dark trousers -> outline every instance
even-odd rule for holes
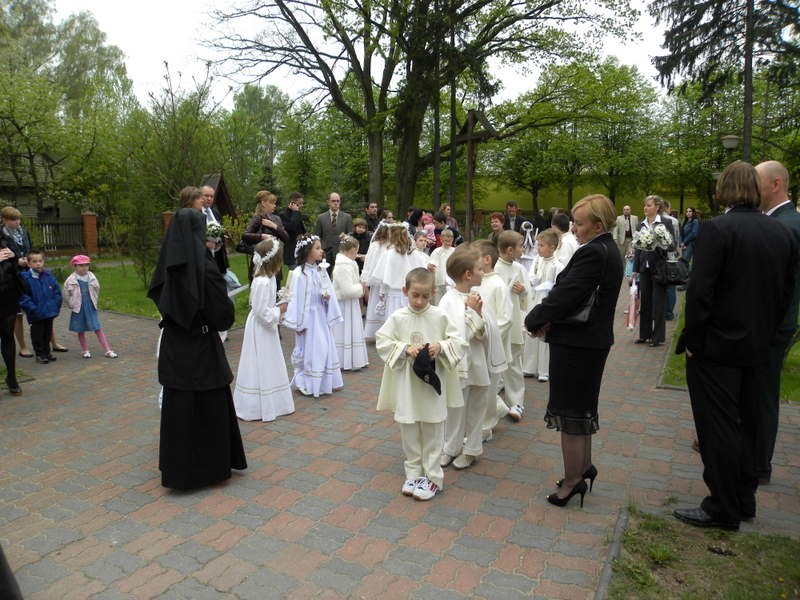
[[[676,287],[671,285],[665,287],[665,317],[674,318],[674,310],[676,303],[677,298]]]
[[[0,349],[7,372],[9,380],[16,381],[15,370],[16,348],[14,336],[14,329],[16,318],[16,311],[10,314],[0,314]]]
[[[765,370],[764,365],[753,367],[739,367],[723,365],[696,357],[686,357],[686,373],[692,409],[704,467],[703,477],[710,493],[700,505],[714,519],[729,523],[738,523],[742,518],[755,516],[757,481],[755,467],[756,440],[760,426],[760,413],[758,406],[761,401]]]
[[[30,328],[30,334],[32,343],[36,356],[47,356],[51,353],[50,342],[52,335],[54,318],[49,318],[31,323]]]
[[[666,287],[653,279],[653,270],[648,268],[639,273],[639,288],[641,301],[640,306],[640,339],[651,339],[655,342],[665,342],[665,313]]]
[[[780,385],[782,367],[789,348],[784,344],[778,344],[769,346],[768,361],[764,380],[763,397],[759,406],[761,414],[761,425],[756,444],[756,473],[759,478],[771,478],[771,466],[779,423]]]

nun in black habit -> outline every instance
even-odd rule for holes
[[[159,465],[164,487],[182,490],[202,487],[231,478],[231,468],[243,470],[247,466],[230,388],[233,377],[218,332],[229,329],[234,321],[234,306],[228,297],[225,281],[205,247],[206,222],[202,214],[185,207],[174,215],[163,241],[157,266],[147,295],[156,303],[162,316],[161,326],[163,330],[158,363],[158,378],[164,389],[161,415]]]

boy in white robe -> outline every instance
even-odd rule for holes
[[[499,257],[497,246],[489,240],[479,240],[474,243],[480,255],[484,273],[479,291],[484,307],[488,307],[496,322],[500,335],[506,363],[510,360],[511,355],[510,336],[512,309],[510,294],[508,287],[501,277],[493,270]],[[497,393],[502,372],[494,372],[491,377],[490,394],[494,399],[489,401],[484,422],[482,435],[484,440],[492,439],[492,430],[500,419],[508,413],[508,408],[505,402]],[[496,407],[492,411],[492,403]]]
[[[465,243],[453,251],[446,264],[447,274],[456,285],[447,290],[441,300],[439,306],[457,327],[468,345],[467,351],[457,365],[457,369],[464,399],[464,406],[448,408],[445,429],[445,440],[440,462],[442,468],[452,463],[457,470],[471,466],[482,452],[481,431],[487,408],[489,386],[491,382],[487,361],[487,325],[483,315],[483,303],[478,292],[471,289],[481,283],[483,267],[478,250]]]
[[[451,256],[455,249],[453,245],[454,241],[454,236],[452,230],[446,228],[441,231],[440,236],[442,245],[434,249],[430,255],[427,267],[435,273],[435,291],[433,304],[438,305],[447,290],[447,277],[446,264],[449,257]]]
[[[442,309],[430,304],[434,289],[434,274],[424,268],[416,268],[407,273],[403,294],[408,298],[408,306],[395,310],[376,334],[376,349],[385,364],[377,405],[377,410],[394,410],[394,420],[400,425],[402,445],[405,455],[405,479],[400,492],[419,500],[429,500],[442,489],[444,473],[440,464],[444,426],[448,407],[463,406],[463,399],[456,366],[464,354],[466,345],[458,330]],[[426,348],[435,363],[435,373],[441,384],[441,394],[416,374],[413,367],[418,354]]]
[[[523,236],[516,231],[508,230],[502,232],[498,237],[498,248],[499,258],[495,266],[495,272],[502,278],[509,290],[512,306],[511,323],[509,331],[510,355],[508,369],[504,375],[504,400],[509,409],[508,416],[515,421],[520,421],[523,415],[525,390],[522,359],[526,334],[523,321],[529,310],[529,293],[530,289],[528,271],[517,261],[523,254]]]
[[[533,292],[531,309],[541,303],[547,296],[554,285],[558,275],[564,267],[555,255],[559,242],[559,233],[553,228],[542,231],[537,237],[537,250],[538,254],[531,267],[529,274],[529,279]],[[549,347],[542,337],[535,337],[528,335],[525,339],[525,349],[523,363],[524,374],[538,377],[539,382],[549,382]]]

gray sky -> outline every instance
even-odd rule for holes
[[[141,0],[135,2],[124,2],[120,0],[56,0],[57,19],[61,20],[70,14],[86,10],[94,14],[101,30],[106,33],[108,43],[118,46],[125,54],[128,73],[134,85],[134,91],[140,100],[146,104],[149,92],[157,92],[163,87],[164,61],[168,61],[174,80],[179,72],[186,87],[191,87],[192,77],[203,79],[206,65],[199,57],[209,57],[209,51],[201,46],[200,42],[214,35],[210,33],[211,20],[208,15],[211,9],[229,3],[229,0]],[[606,45],[606,54],[617,56],[621,63],[636,65],[644,76],[654,78],[656,73],[650,63],[650,56],[660,51],[661,34],[655,30],[650,18],[644,13],[636,29],[642,34],[642,41],[620,45],[610,40]],[[505,87],[501,99],[512,99],[533,87],[535,83],[532,78],[510,70],[502,77]],[[217,76],[213,94],[217,100],[224,98],[226,107],[232,105],[232,96],[226,94],[231,82]],[[303,88],[304,83],[299,81],[294,91],[287,78],[274,76],[274,80],[265,80],[280,87],[290,94]],[[645,13],[644,0],[632,0]]]

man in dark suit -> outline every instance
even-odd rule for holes
[[[381,212],[377,201],[370,201],[365,210],[365,219],[367,223],[367,231],[374,232],[381,220]]]
[[[340,210],[341,202],[340,195],[335,192],[331,192],[327,200],[329,210],[317,216],[315,227],[315,234],[320,238],[322,246],[326,255],[326,259],[329,264],[328,271],[330,275],[332,271],[336,255],[341,234],[350,232],[353,228],[352,223],[352,219],[350,215]]]
[[[692,276],[687,291],[685,314],[686,324],[676,351],[686,351],[686,373],[692,409],[704,467],[703,478],[710,492],[699,507],[674,510],[675,517],[694,526],[738,530],[741,519],[750,519],[756,516],[756,448],[769,348],[789,306],[797,277],[798,244],[786,226],[760,212],[759,176],[754,167],[742,161],[737,161],[728,166],[717,181],[716,197],[721,206],[728,206],[728,213],[705,222],[698,236]]]
[[[766,382],[763,401],[760,406],[762,413],[762,428],[757,439],[756,470],[760,485],[769,484],[771,477],[771,463],[778,429],[780,394],[781,371],[798,323],[798,306],[800,302],[800,277],[798,277],[790,306],[778,329],[778,333],[769,347]],[[760,178],[761,192],[761,210],[767,215],[780,221],[790,229],[799,245],[800,243],[800,215],[788,197],[789,173],[783,165],[776,161],[767,161],[755,166]]]
[[[282,221],[284,229],[288,235],[288,239],[284,245],[284,262],[289,269],[292,269],[296,264],[294,253],[298,237],[306,232],[302,211],[304,204],[304,198],[302,194],[298,192],[292,192],[288,197],[286,207],[278,213]]]
[[[504,221],[503,230],[512,230],[518,232],[522,231],[521,230],[522,223],[528,221],[528,219],[524,218],[520,213],[517,203],[513,201],[508,201],[506,204],[506,213],[504,217]]]

